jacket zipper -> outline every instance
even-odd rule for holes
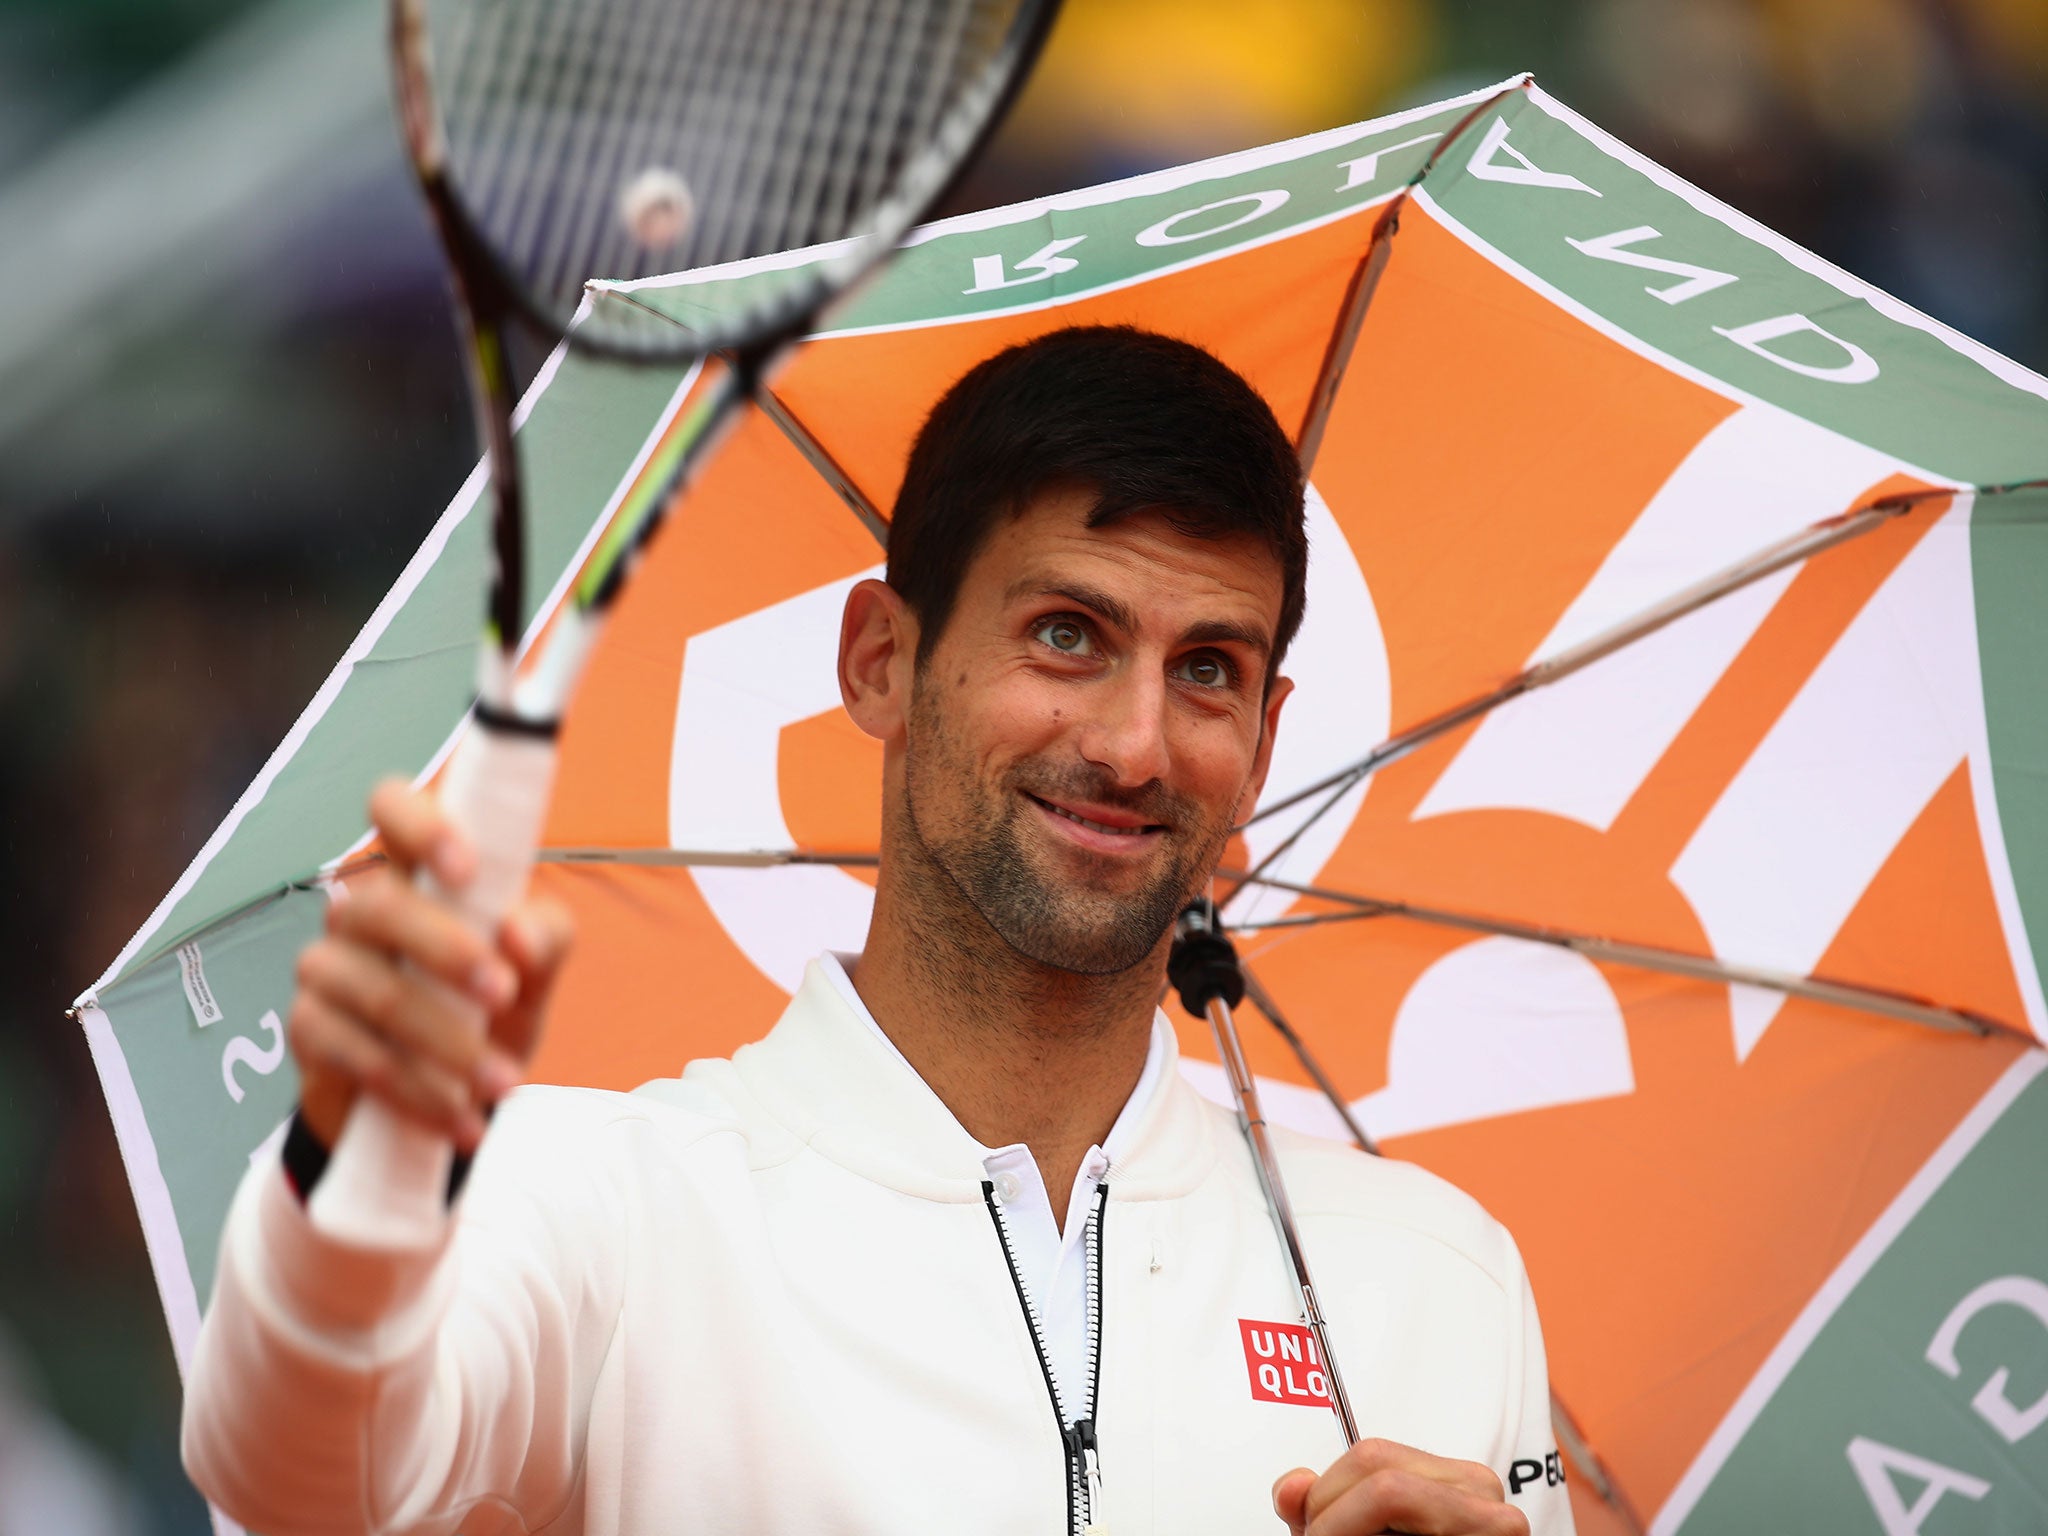
[[[996,1229],[1007,1267],[1030,1333],[1064,1448],[1069,1536],[1097,1536],[1106,1529],[1095,1520],[1101,1501],[1101,1475],[1095,1421],[1102,1330],[1101,1235],[1107,1200],[1106,1172],[1083,1235],[1085,1240],[1088,1337],[1087,1397],[1084,1415],[1069,1421],[1051,1365],[1043,1326],[1018,1269],[1009,1230],[992,1181],[983,1181],[984,1199]]]

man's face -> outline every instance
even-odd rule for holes
[[[1086,527],[1092,493],[1049,494],[994,532],[969,569],[943,632],[916,677],[905,744],[904,795],[909,833],[1012,948],[1040,964],[1089,975],[1121,972],[1147,959],[1180,909],[1209,878],[1233,828],[1259,792],[1287,682],[1265,682],[1284,589],[1279,559],[1252,536],[1205,540],[1180,534],[1158,515],[1138,514],[1097,530]]]

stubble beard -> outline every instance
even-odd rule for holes
[[[921,863],[970,906],[1013,952],[1036,965],[1081,976],[1107,977],[1129,971],[1150,958],[1178,914],[1209,878],[1232,830],[1227,816],[1207,826],[1197,805],[1154,782],[1136,791],[1118,788],[1103,769],[1084,761],[1021,760],[993,790],[977,781],[967,758],[926,688],[914,692],[904,773],[906,830]],[[1169,856],[1133,890],[1095,891],[1048,868],[1027,844],[1026,819],[1037,814],[1024,794],[1046,799],[1110,805],[1165,827]],[[921,792],[949,779],[963,807],[958,826],[941,830],[919,819]]]

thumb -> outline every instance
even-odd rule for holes
[[[500,929],[500,948],[518,973],[519,987],[513,1002],[492,1020],[491,1033],[494,1044],[522,1064],[531,1058],[538,1041],[547,1003],[571,943],[574,923],[567,908],[551,898],[539,897],[523,902],[510,913]]]
[[[1277,1479],[1272,1488],[1272,1501],[1275,1512],[1287,1525],[1292,1536],[1302,1536],[1307,1522],[1307,1496],[1316,1479],[1316,1473],[1305,1467],[1287,1472]]]

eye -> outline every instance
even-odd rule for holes
[[[1087,628],[1075,619],[1058,617],[1042,621],[1033,632],[1034,637],[1051,648],[1064,654],[1085,656],[1093,654],[1093,644]]]
[[[1219,689],[1229,687],[1234,682],[1234,670],[1226,659],[1212,652],[1199,652],[1185,659],[1175,670],[1175,675],[1202,688]]]

